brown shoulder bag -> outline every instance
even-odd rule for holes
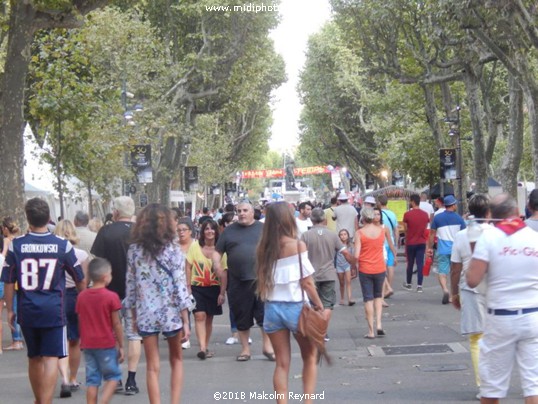
[[[301,255],[298,243],[298,250],[300,270],[301,279],[300,284],[303,297],[303,306],[300,315],[297,330],[300,335],[310,340],[310,342],[317,347],[320,359],[322,355],[330,366],[331,363],[331,359],[326,349],[324,339],[327,333],[328,327],[328,322],[322,310],[318,311],[314,310],[307,300],[305,292],[301,282],[303,278],[303,271]]]

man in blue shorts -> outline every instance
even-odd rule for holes
[[[453,195],[444,196],[445,211],[439,214],[435,215],[431,225],[431,229],[426,252],[427,256],[433,257],[433,245],[436,234],[438,239],[437,253],[438,259],[438,280],[443,291],[442,304],[448,304],[450,300],[447,278],[450,271],[450,259],[454,240],[457,233],[461,230],[465,229],[466,225],[462,217],[456,212],[457,202]]]
[[[46,229],[50,216],[49,205],[38,197],[28,201],[24,207],[30,230],[28,234],[14,239],[9,248],[3,269],[1,279],[5,284],[5,294],[9,325],[13,330],[15,316],[13,309],[14,283],[18,282],[17,301],[18,312],[17,318],[22,330],[27,346],[29,362],[29,379],[37,403],[51,403],[56,385],[58,370],[58,359],[67,356],[66,331],[66,321],[63,303],[65,291],[65,271],[73,277],[79,290],[84,289],[83,273],[70,242],[52,234]]]

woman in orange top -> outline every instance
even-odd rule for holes
[[[359,269],[359,277],[364,303],[365,315],[368,325],[369,331],[364,337],[368,339],[374,339],[374,311],[375,311],[377,330],[377,336],[381,337],[385,335],[382,325],[382,319],[383,285],[386,273],[386,268],[384,256],[384,243],[385,238],[396,258],[396,252],[387,228],[380,227],[374,223],[376,213],[374,209],[368,207],[361,210],[361,220],[364,226],[355,233],[355,253]]]

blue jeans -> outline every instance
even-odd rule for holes
[[[13,342],[21,342],[23,341],[23,337],[22,333],[21,328],[17,321],[17,297],[16,292],[13,297],[13,310],[15,314],[15,330],[11,331],[12,337]]]
[[[415,262],[417,266],[417,286],[422,286],[423,280],[423,268],[426,244],[419,244],[417,245],[407,245],[406,248],[407,260],[406,283],[411,285],[412,281],[413,269]]]

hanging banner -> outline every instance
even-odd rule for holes
[[[135,145],[131,150],[131,165],[134,169],[138,170],[142,170],[146,168],[151,167],[151,145]]]
[[[338,190],[340,187],[342,179],[341,180],[341,175],[339,170],[333,170],[331,173],[331,177],[332,185],[334,190]]]
[[[198,176],[198,167],[196,166],[186,166],[185,169],[184,173],[185,181],[185,186],[187,191],[196,191],[199,189]]]
[[[266,170],[246,170],[241,172],[241,178],[244,179],[269,178],[281,178],[285,177],[285,169],[268,169]],[[315,166],[313,167],[304,167],[294,168],[293,172],[294,176],[299,177],[310,175],[317,175],[321,174],[330,173],[330,172],[326,167],[320,166]]]
[[[453,180],[457,179],[456,156],[456,149],[440,149],[440,158],[441,178],[447,180]]]

